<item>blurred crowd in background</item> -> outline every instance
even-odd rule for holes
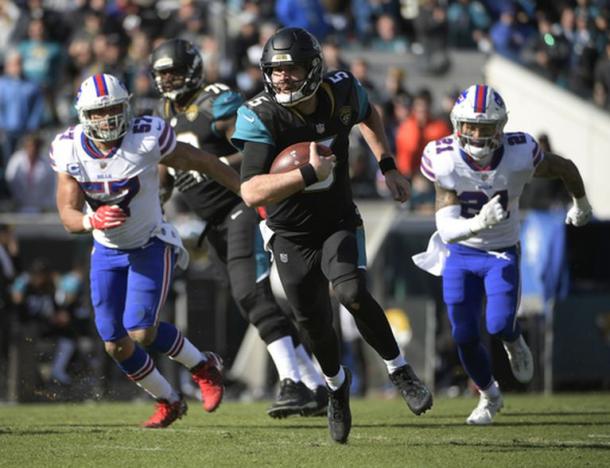
[[[164,39],[180,37],[196,44],[204,58],[206,82],[223,82],[238,89],[247,99],[264,89],[258,64],[264,42],[280,26],[306,27],[321,41],[328,69],[348,69],[361,81],[384,116],[387,136],[397,158],[398,168],[412,180],[413,196],[405,209],[431,215],[434,210],[434,189],[419,173],[419,161],[425,144],[452,132],[448,115],[459,90],[448,90],[436,103],[429,88],[411,89],[408,70],[401,64],[401,54],[421,56],[428,74],[450,73],[450,49],[467,49],[484,54],[496,53],[520,63],[549,80],[604,109],[610,110],[610,38],[608,27],[610,0],[537,1],[527,0],[237,0],[216,1],[212,0],[0,0],[0,212],[37,213],[54,211],[54,174],[47,159],[48,145],[56,130],[78,122],[73,100],[83,79],[100,72],[113,74],[125,82],[133,96],[132,107],[135,114],[150,113],[158,101],[149,70],[149,54]],[[56,272],[42,260],[21,271],[10,227],[0,226],[0,261],[3,289],[3,309],[10,303],[20,320],[41,322],[40,334],[55,336],[69,352],[75,333],[82,333],[82,271]],[[349,158],[355,198],[383,198],[388,195],[373,158],[354,131]],[[342,51],[364,50],[395,55],[396,60],[383,77],[372,77],[366,58],[345,61]],[[546,201],[562,200],[551,181],[524,196],[525,203],[545,205]],[[54,380],[70,383],[62,360],[51,365]],[[536,135],[547,149],[551,145],[544,135]]]
[[[0,77],[0,198],[2,211],[37,212],[53,210],[53,174],[46,159],[49,137],[57,128],[75,123],[74,97],[82,80],[95,73],[104,72],[119,76],[133,94],[132,106],[136,114],[152,111],[157,99],[147,64],[151,50],[164,39],[178,37],[192,41],[203,54],[207,82],[221,81],[233,86],[249,98],[263,89],[258,63],[264,41],[280,26],[306,27],[322,41],[328,69],[347,68],[369,89],[371,99],[384,113],[387,133],[402,172],[413,179],[414,197],[408,208],[429,213],[432,209],[432,190],[417,175],[421,151],[427,142],[451,132],[448,113],[459,90],[449,90],[440,102],[434,103],[429,89],[410,89],[407,70],[401,65],[400,54],[412,54],[424,57],[425,72],[440,74],[450,72],[449,49],[458,48],[498,53],[533,69],[548,79],[605,109],[610,109],[610,44],[608,30],[609,0],[538,1],[526,0],[278,0],[274,2],[255,0],[46,0],[0,1],[0,62],[3,66]],[[353,189],[357,197],[385,197],[374,162],[355,136],[352,154]],[[345,62],[340,52],[355,49],[396,54],[396,62],[381,80],[373,80],[365,58]]]

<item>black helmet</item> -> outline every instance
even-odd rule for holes
[[[200,54],[190,42],[180,39],[172,39],[161,44],[153,51],[150,57],[150,67],[156,88],[162,95],[171,100],[175,101],[192,91],[199,88],[203,82],[203,62]],[[163,73],[171,70],[171,75]],[[164,80],[163,75],[167,76]]]
[[[324,63],[321,48],[317,39],[305,29],[299,28],[283,28],[271,36],[264,46],[260,64],[263,75],[265,90],[272,95],[277,102],[284,106],[291,106],[310,98],[317,90],[322,81],[324,70]],[[306,76],[297,89],[288,93],[278,93],[273,85],[271,74],[274,67],[293,64],[302,65],[306,71]]]

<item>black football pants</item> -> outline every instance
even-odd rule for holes
[[[389,360],[398,357],[399,350],[384,311],[371,295],[366,286],[365,273],[358,268],[359,249],[355,233],[348,230],[340,230],[329,236],[320,248],[305,247],[278,235],[273,238],[272,247],[280,278],[299,325],[310,348],[318,360],[325,375],[330,376],[338,374],[340,364],[339,341],[332,324],[332,313],[329,289],[329,281],[332,286],[337,299],[350,311],[362,336],[379,354],[383,359]]]
[[[261,338],[267,345],[284,336],[291,336],[296,347],[300,342],[297,332],[291,321],[277,303],[272,292],[268,275],[264,276],[264,270],[270,267],[267,253],[262,251],[262,247],[257,249],[258,223],[259,219],[255,210],[248,207],[242,202],[234,207],[221,224],[211,225],[206,238],[215,264],[227,269],[233,298],[236,302],[243,317],[257,328]]]

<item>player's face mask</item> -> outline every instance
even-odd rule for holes
[[[157,82],[157,85],[162,92],[162,94],[166,94],[175,91],[181,91],[185,85],[186,80],[185,77],[186,75],[185,70],[175,69],[169,69],[167,70],[159,71],[155,73],[155,78]]]
[[[290,95],[298,92],[303,87],[307,73],[304,67],[300,65],[287,65],[272,68],[271,77],[272,85],[276,95]]]
[[[458,137],[462,146],[468,149],[468,153],[475,159],[480,159],[493,150],[497,149],[501,134],[496,123],[483,123],[461,122],[458,133]]]
[[[112,106],[89,110],[85,111],[88,120],[95,129],[98,134],[109,134],[114,132],[120,127],[123,114],[123,104],[117,104]]]

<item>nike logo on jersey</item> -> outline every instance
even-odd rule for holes
[[[245,115],[243,116],[248,122],[253,123],[255,122],[255,119],[253,117],[249,117]]]
[[[234,220],[238,217],[243,213],[243,210],[240,209],[239,211],[235,212],[230,215],[231,219]]]

